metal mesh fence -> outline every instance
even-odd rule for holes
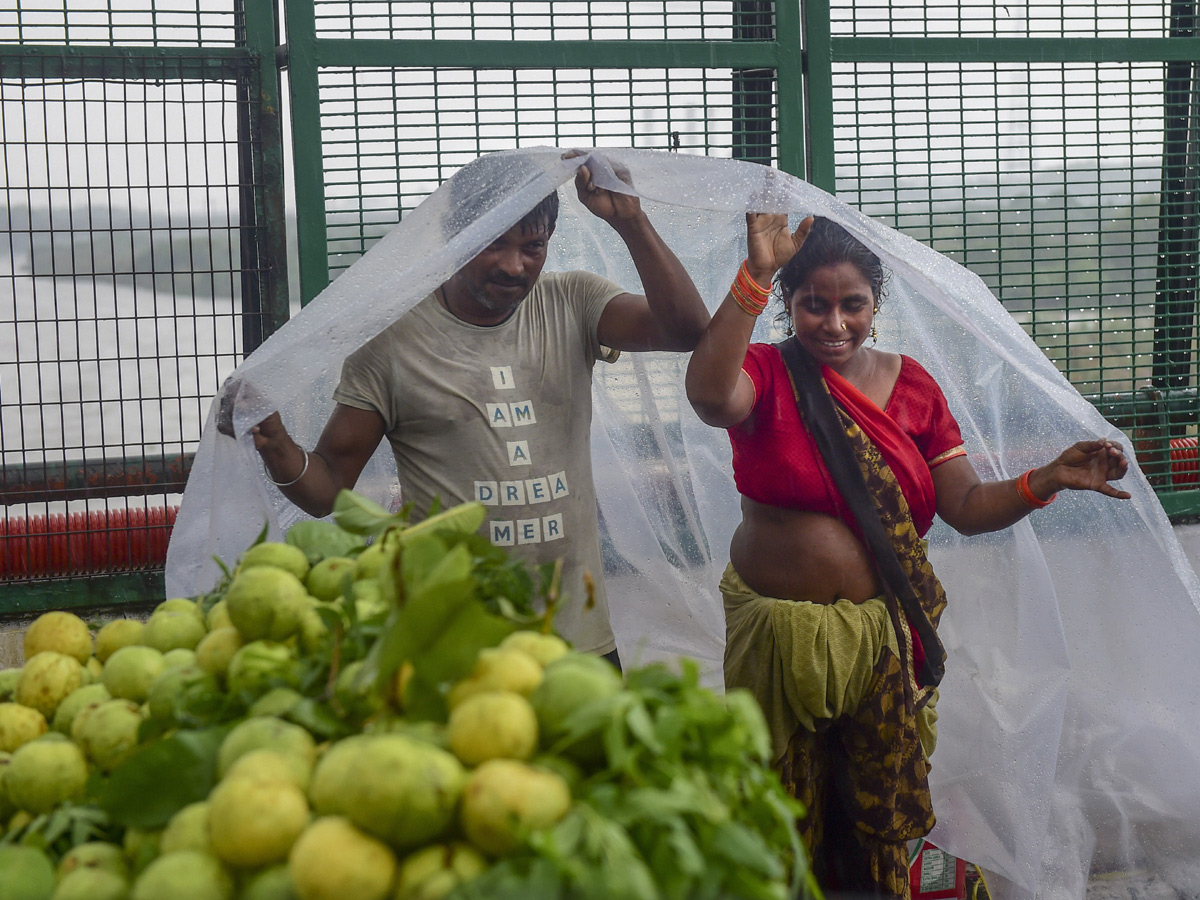
[[[249,139],[239,117],[237,69],[201,54],[153,60],[74,56],[67,74],[61,60],[21,57],[20,76],[0,79],[4,234],[0,250],[0,483],[5,508],[0,557],[0,580],[62,577],[80,573],[159,567],[179,494],[212,394],[265,324],[245,308],[265,277],[256,254],[245,252],[258,238],[253,220],[243,223],[242,204],[261,189],[261,167],[246,166]]]

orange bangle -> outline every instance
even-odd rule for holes
[[[1034,469],[1030,469],[1019,476],[1016,480],[1016,489],[1019,496],[1024,503],[1031,509],[1040,509],[1046,507],[1055,500],[1057,493],[1052,494],[1048,499],[1043,500],[1034,495],[1029,485],[1029,478]]]
[[[730,288],[730,293],[741,308],[750,315],[759,316],[765,309],[769,300],[770,290],[760,286],[748,272],[747,264],[744,259]]]

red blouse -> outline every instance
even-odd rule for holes
[[[750,344],[743,367],[757,392],[752,412],[743,423],[728,429],[732,445],[735,483],[740,493],[760,503],[824,513],[841,519],[856,529],[846,503],[842,500],[812,438],[801,422],[786,367],[777,348],[770,344]],[[900,373],[893,391],[883,411],[828,366],[822,372],[835,399],[866,432],[894,473],[911,510],[918,533],[924,535],[931,526],[937,507],[930,467],[957,454],[946,453],[962,446],[961,432],[937,383],[918,362],[903,355]]]

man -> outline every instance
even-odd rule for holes
[[[339,490],[352,488],[382,438],[387,436],[395,455],[403,499],[423,514],[437,497],[446,506],[473,499],[488,505],[487,533],[494,543],[508,545],[534,564],[564,558],[562,602],[554,624],[579,649],[616,658],[603,581],[589,444],[592,366],[597,359],[612,361],[620,350],[692,350],[709,320],[708,312],[684,267],[654,229],[636,197],[596,187],[589,167],[581,166],[575,181],[579,200],[621,236],[642,280],[646,296],[630,294],[603,278],[586,272],[542,273],[558,213],[557,193],[547,198],[388,329],[347,358],[334,397],[337,403],[314,450],[307,452],[292,440],[276,412],[253,429],[254,439],[269,476],[290,500],[315,517],[329,514]]]

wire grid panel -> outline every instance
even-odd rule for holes
[[[734,10],[751,5],[744,0],[526,0],[516,3],[505,0],[351,0],[347,2],[317,2],[315,9],[317,34],[323,38],[362,38],[396,40],[504,40],[508,41],[595,40],[729,40],[734,34]]]
[[[443,68],[323,69],[319,76],[330,270],[343,270],[458,168],[484,153],[527,146],[627,146],[675,150],[725,157],[733,155],[737,98],[732,70],[682,69],[538,70]],[[774,125],[765,137],[774,156]]]
[[[6,244],[0,271],[0,459],[4,467],[6,498],[13,483],[36,482],[35,470],[84,464],[90,469],[119,471],[155,455],[176,456],[194,451],[211,396],[241,355],[243,274],[240,247],[238,143],[235,83],[187,78],[150,80],[130,61],[129,80],[90,80],[32,77],[0,81],[0,144],[3,148]],[[60,491],[48,491],[45,498],[25,496],[23,505],[5,507],[8,516],[61,514],[86,507],[165,506],[178,496],[63,502]]]
[[[88,0],[0,0],[0,44],[41,44],[83,46],[229,47],[238,44],[235,12],[233,2],[217,3],[206,0],[125,0],[118,4]]]
[[[838,66],[834,78],[838,195],[960,262],[981,277],[1054,362],[1084,395],[1130,392],[1152,378],[1160,190],[1163,176],[1163,64],[958,64],[862,64]]]
[[[994,0],[834,0],[830,7],[831,30],[834,35],[874,36],[1076,38],[1153,38],[1167,36],[1171,4],[1165,0],[1118,0],[1114,2],[1095,2],[1091,0],[1016,0],[1001,2]]]

